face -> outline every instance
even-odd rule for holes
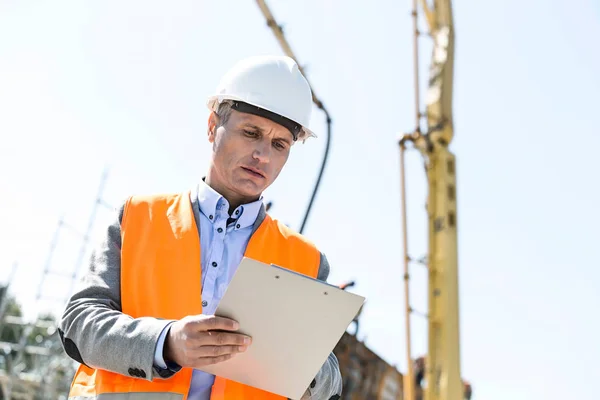
[[[291,133],[284,127],[268,119],[258,116],[232,110],[229,118],[224,125],[217,128],[219,118],[215,113],[211,113],[208,124],[209,131],[208,138],[213,145],[212,161],[207,178],[209,184],[231,202],[246,203],[258,199],[263,191],[274,182],[288,159],[289,153],[293,142]]]

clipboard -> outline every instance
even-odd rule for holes
[[[201,367],[202,371],[292,399],[300,399],[364,303],[365,298],[312,278],[283,268],[244,257],[241,262],[216,310],[215,315],[230,318],[239,322],[240,328],[238,332],[252,337],[253,341],[247,350],[222,363]]]

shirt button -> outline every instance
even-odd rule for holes
[[[213,215],[209,215],[209,219],[212,220],[213,219]]]
[[[239,214],[239,210],[236,210],[235,213],[237,216]]]
[[[223,229],[220,227],[217,229],[218,233],[222,233]]]
[[[205,307],[209,304],[208,303],[207,301],[202,301],[202,306]]]
[[[212,264],[213,267],[217,267],[218,264],[216,264],[218,263],[213,261]]]
[[[236,227],[237,228],[239,229],[240,228],[240,224],[237,224]]]

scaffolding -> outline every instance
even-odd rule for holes
[[[18,315],[9,315],[8,309],[10,301],[9,291],[19,266],[19,262],[14,262],[5,286],[0,286],[0,399],[58,399],[65,398],[74,370],[74,363],[65,355],[57,332],[56,321],[49,315],[37,315],[36,321],[29,321]],[[104,168],[94,203],[85,231],[81,232],[75,226],[68,223],[64,215],[60,216],[51,239],[35,299],[35,303],[54,301],[63,305],[72,294],[80,271],[89,248],[94,225],[100,208],[113,209],[103,198],[109,169]],[[53,268],[53,258],[62,234],[66,230],[75,234],[80,242],[77,259],[72,269],[66,273]],[[44,293],[44,287],[51,275],[69,279],[69,290],[61,296],[51,295]],[[2,341],[3,336],[13,340]]]

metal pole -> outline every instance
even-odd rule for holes
[[[414,391],[414,376],[411,353],[411,334],[410,323],[411,311],[409,291],[409,264],[410,258],[408,254],[407,212],[406,207],[405,156],[405,143],[403,138],[400,142],[400,166],[401,188],[401,203],[402,223],[403,241],[404,281],[405,303],[406,348],[407,362],[407,373],[404,384],[404,400],[415,400]]]
[[[421,116],[420,107],[419,73],[418,43],[419,34],[418,23],[418,11],[417,0],[413,0],[413,7],[412,14],[414,35],[413,40],[414,73],[414,83],[415,105],[415,131],[417,134],[421,134],[420,123]]]
[[[412,15],[414,36],[413,36],[414,78],[415,114],[415,129],[412,135],[405,135],[400,141],[400,167],[401,189],[401,205],[403,237],[404,267],[405,311],[406,339],[407,375],[405,378],[404,393],[404,400],[415,400],[415,384],[411,345],[411,317],[412,309],[410,305],[410,283],[408,245],[407,213],[406,204],[405,154],[406,149],[405,144],[406,140],[416,139],[421,136],[421,130],[420,123],[421,119],[420,104],[419,73],[418,42],[419,35],[418,22],[418,10],[417,0],[413,0],[412,5]]]
[[[99,206],[103,205],[102,197],[105,185],[108,175],[108,170],[106,167],[103,171],[97,194],[94,206],[91,213],[86,230],[83,236],[78,256],[71,278],[68,296],[71,296],[73,292],[77,278],[78,273],[84,260],[84,258],[90,239],[97,212]]]
[[[45,282],[45,277],[50,273],[51,269],[54,252],[57,246],[61,231],[64,225],[64,216],[61,215],[58,222],[53,236],[51,241],[49,250],[47,255],[43,273],[39,283],[38,290],[36,298],[36,303],[40,300],[42,296],[43,287]]]

